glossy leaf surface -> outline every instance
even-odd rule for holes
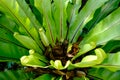
[[[80,45],[81,47],[81,45],[92,41],[95,42],[96,42],[97,45],[99,45],[107,42],[108,41],[117,37],[120,36],[119,32],[120,28],[119,25],[120,25],[119,21],[120,23],[120,17],[119,19],[120,15],[119,12],[120,14],[120,8],[119,8],[116,10],[107,17],[101,21],[101,22],[97,24],[95,28],[92,29],[89,33],[89,35],[88,33],[82,41]]]
[[[10,80],[8,79],[13,80],[21,80],[32,79],[32,74],[24,73],[24,71],[22,70],[7,70],[3,72],[0,72],[0,80]]]
[[[76,20],[75,19],[72,25],[71,25],[69,30],[68,37],[69,41],[72,42],[76,42],[82,30],[83,26],[86,22],[86,21],[90,19],[89,16],[91,16],[91,15],[95,10],[101,6],[107,1],[109,0],[98,0],[96,1],[92,0],[88,0],[86,4],[80,12],[77,17]],[[89,7],[90,6],[92,7]]]

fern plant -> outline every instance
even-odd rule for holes
[[[33,80],[92,80],[90,79],[97,80],[120,80],[119,75],[120,77],[120,49],[119,51],[120,45],[120,10],[119,6],[120,0],[0,0],[0,62],[3,62],[0,64],[6,68],[1,68],[0,76],[0,80],[28,80],[26,79]],[[4,62],[6,66],[3,65]]]

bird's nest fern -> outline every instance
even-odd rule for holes
[[[30,5],[31,9],[35,8],[42,16],[42,20],[39,24],[35,17],[29,7],[24,0],[12,0],[13,4],[7,4],[10,3],[6,0],[0,0],[0,2],[1,8],[0,6],[1,11],[6,12],[4,8],[8,10],[7,13],[12,14],[12,16],[16,22],[17,23],[21,25],[19,27],[23,26],[22,27],[22,31],[14,32],[14,38],[18,40],[21,43],[28,49],[29,49],[29,55],[22,56],[20,59],[21,63],[23,66],[27,66],[26,71],[27,72],[31,72],[29,71],[35,72],[38,76],[41,74],[51,74],[59,77],[59,78],[63,77],[63,80],[72,79],[75,77],[80,77],[85,79],[86,80],[87,72],[89,68],[94,67],[100,66],[107,57],[107,55],[103,49],[101,47],[103,44],[112,39],[120,35],[119,34],[120,28],[118,27],[120,19],[117,18],[120,17],[119,11],[120,12],[119,8],[117,9],[111,14],[106,18],[103,21],[102,19],[109,14],[104,12],[102,16],[101,14],[103,12],[109,7],[105,7],[107,6],[112,2],[113,2],[111,5],[115,4],[114,1],[102,0],[90,0],[86,1],[76,0],[34,0],[34,4]],[[100,16],[96,16],[96,14],[100,9],[101,11],[102,12],[98,14]],[[113,29],[115,33],[115,37],[114,34],[109,34]],[[27,8],[22,7],[22,3],[24,3],[25,4]],[[92,24],[93,23],[92,27],[87,25],[91,23]],[[94,16],[99,18],[98,19],[94,18]],[[14,10],[13,8],[12,10],[14,4],[15,6]],[[113,8],[112,11],[109,10],[109,12],[113,12]],[[97,23],[101,20],[102,20],[100,23]],[[114,24],[114,27],[110,26]],[[24,14],[19,14],[19,13],[23,13]],[[90,32],[90,28],[92,28],[91,30]],[[20,17],[23,16],[22,18]],[[105,21],[106,23],[103,22]],[[86,29],[87,31],[84,30]]]

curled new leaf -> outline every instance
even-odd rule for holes
[[[88,67],[92,67],[98,64],[101,64],[106,57],[107,56],[103,49],[99,48],[97,49],[95,49],[95,54],[97,55],[89,55],[84,57],[81,61],[81,62],[76,63],[74,64],[70,64],[70,68],[69,66],[68,69],[71,69],[79,67],[79,68]]]
[[[103,63],[99,65],[96,65],[93,67],[98,68],[105,68],[109,70],[114,72],[120,70],[120,52],[116,52],[118,53],[110,54],[106,54],[108,55],[104,62]]]
[[[106,57],[106,53],[100,48],[96,49],[95,50],[95,54],[97,55],[89,55],[83,58],[81,62],[84,62],[97,60],[97,64],[101,63]]]
[[[92,61],[97,59],[97,56],[95,55],[87,55],[89,56],[85,56],[82,60],[81,62]]]
[[[44,56],[40,55],[37,53],[36,54],[34,50],[29,50],[29,54],[30,55],[26,56],[21,57],[20,61],[21,59],[21,64],[25,66],[39,67],[45,67],[47,62],[46,58]]]
[[[32,55],[28,55],[30,56],[24,56],[19,60],[21,60],[21,64],[25,66],[40,67],[46,66],[46,64],[40,61],[38,60],[40,59],[38,59]]]
[[[103,63],[103,61],[107,56],[103,49],[99,48],[95,50],[95,51],[97,58],[97,64],[100,64],[102,61]]]
[[[69,66],[71,62],[69,61],[66,62],[65,66],[63,66],[61,61],[59,60],[54,60],[56,61],[51,60],[50,62],[51,66],[55,68],[56,69],[60,70],[65,69]]]
[[[40,36],[41,40],[45,46],[49,46],[49,42],[43,30],[43,28],[40,28],[39,31]]]
[[[32,48],[30,51],[29,49],[29,54],[34,56],[38,58],[40,60],[46,63],[48,63],[48,61],[45,56],[35,52]]]

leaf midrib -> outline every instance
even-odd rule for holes
[[[119,24],[120,20],[117,20],[117,21],[110,25],[111,26],[103,29],[103,30],[93,35],[88,39],[87,40],[86,42],[90,40],[92,37],[104,32],[110,29],[111,29],[111,27],[117,27],[112,25],[116,25],[120,24],[120,22]]]
[[[97,17],[99,18],[96,18],[94,23],[92,24],[95,25],[101,17],[102,16],[105,14],[101,14]],[[112,2],[111,3],[107,5],[107,7],[103,9],[103,13],[105,11],[111,6]]]
[[[11,43],[15,45],[25,49],[28,50],[27,48],[14,42],[15,41],[6,40],[8,39],[2,38],[0,36],[0,41],[8,43]]]
[[[79,31],[81,31],[83,29],[81,28],[80,27],[90,14],[87,15],[83,18],[85,19],[82,19],[80,23],[79,23],[74,31],[74,34],[71,36],[72,38],[71,42],[73,42],[74,39],[78,32]],[[93,10],[92,10],[87,13],[93,12]],[[81,12],[78,14],[79,17]],[[94,5],[90,6],[93,7],[94,7]],[[95,3],[96,3],[96,2],[95,1]],[[84,7],[83,6],[83,8],[84,8]],[[79,28],[80,28],[80,29],[79,30]]]
[[[48,18],[48,14],[47,16],[45,12],[47,11],[44,11],[46,9],[43,10],[44,12],[46,21],[47,22],[50,33],[52,41],[54,44],[54,40],[51,28],[49,19]]]

